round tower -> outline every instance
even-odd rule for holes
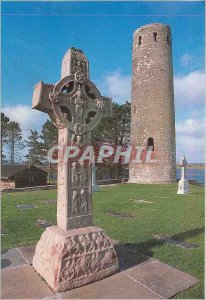
[[[148,24],[136,30],[133,35],[132,82],[131,122],[131,144],[133,148],[137,146],[145,146],[146,150],[152,150],[152,158],[157,160],[156,163],[146,162],[138,163],[130,162],[129,177],[129,182],[134,183],[161,183],[174,182],[176,179],[176,156],[175,133],[174,89],[173,84],[172,46],[171,31],[169,25],[157,24]]]

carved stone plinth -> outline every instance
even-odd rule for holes
[[[42,235],[36,247],[35,254],[33,260],[33,266],[38,273],[42,276],[51,288],[55,291],[61,292],[75,288],[100,280],[117,272],[118,268],[118,262],[115,250],[110,240],[102,229],[94,226],[66,231],[54,226],[47,228]]]
[[[189,187],[188,180],[186,179],[181,179],[180,181],[179,179],[178,185],[178,189],[177,194],[188,194],[189,192]]]

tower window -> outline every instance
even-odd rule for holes
[[[139,36],[139,47],[142,43],[142,38],[143,37]]]
[[[136,105],[134,105],[134,113],[136,113]]]
[[[167,36],[167,42],[169,46],[170,44],[170,38],[168,34]]]
[[[157,41],[157,33],[155,33],[157,32],[153,33],[153,37],[155,42]]]
[[[147,150],[149,150],[152,151],[150,150],[154,151],[154,139],[151,137],[149,137],[147,141]]]

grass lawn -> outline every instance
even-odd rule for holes
[[[93,194],[93,202],[94,224],[105,229],[108,235],[113,239],[118,241],[123,244],[130,244],[131,247],[147,255],[152,256],[160,260],[199,278],[201,282],[190,289],[177,295],[176,298],[195,299],[204,299],[204,188],[190,185],[190,194],[185,196],[176,194],[177,188],[177,184],[161,185],[146,185],[120,184],[116,186],[101,187],[99,192]],[[37,219],[44,219],[49,222],[55,224],[56,220],[56,205],[48,205],[43,201],[56,199],[56,190],[10,193],[2,194],[2,249],[12,248],[17,246],[34,244],[39,240],[40,236],[44,229],[36,224]],[[162,244],[152,237],[156,234],[163,234],[181,240],[199,245],[199,247],[191,249],[182,249],[173,244]],[[21,210],[16,208],[16,204],[32,204],[36,207],[28,210]],[[140,203],[134,201],[137,200],[146,200],[155,203]]]

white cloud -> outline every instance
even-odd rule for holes
[[[189,136],[198,137],[202,137],[202,136],[204,132],[204,121],[202,118],[201,120],[197,119],[188,119],[184,121],[176,124],[176,130],[177,134],[183,134]]]
[[[204,130],[205,124],[204,119],[190,119],[192,118],[185,120],[176,124],[176,135],[177,157],[177,161],[179,162],[182,156],[185,155],[189,163],[190,162],[195,162],[197,163],[204,162]]]
[[[47,119],[47,115],[39,111],[35,110],[33,110],[30,106],[24,105],[15,105],[13,106],[7,106],[3,108],[2,107],[2,111],[6,116],[10,118],[10,120],[18,122],[20,124],[22,131],[23,139],[27,139],[27,138],[30,134],[30,129],[39,131],[46,120]]]
[[[193,57],[189,54],[185,53],[181,58],[181,65],[185,67],[187,66],[193,61]]]
[[[119,71],[115,71],[110,73],[103,78],[103,80],[98,82],[98,85],[105,96],[112,97],[114,102],[120,103],[125,103],[126,101],[130,101],[131,95],[131,77],[126,75],[124,75]]]
[[[186,75],[180,76],[178,75],[174,77],[174,84],[175,100],[177,108],[184,106],[182,105],[193,106],[204,102],[205,88],[205,75],[203,71],[199,70],[197,71],[191,72]],[[101,91],[107,96],[112,97],[114,101],[119,103],[123,103],[127,100],[131,100],[131,77],[127,75],[122,74],[122,72],[118,71],[114,71],[105,76],[102,81],[98,81],[98,85]],[[183,59],[185,62],[190,60],[191,57],[189,55],[185,55]]]
[[[195,109],[191,112],[191,116],[195,118],[199,118],[203,117],[204,113],[204,110],[199,110]]]
[[[200,69],[202,69],[204,65],[204,56],[201,54],[198,55],[198,54],[194,56],[188,53],[184,53],[180,58],[179,61],[180,65],[184,68],[190,69],[192,71]]]
[[[178,106],[181,105],[194,106],[192,105],[200,104],[204,102],[205,88],[205,76],[204,72],[199,70],[200,71],[195,71],[183,76],[175,76],[174,79],[174,83],[175,101]]]

